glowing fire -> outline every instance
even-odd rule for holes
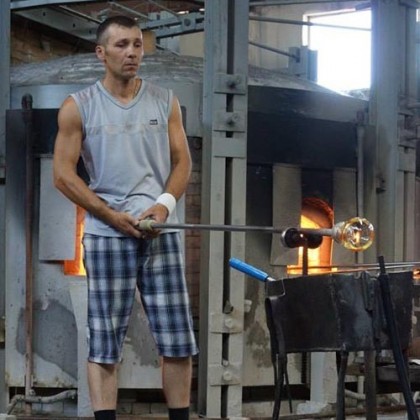
[[[85,211],[81,208],[77,206],[76,225],[76,239],[75,260],[68,260],[64,261],[64,275],[86,276],[86,272],[83,263],[83,255],[82,240],[84,227],[84,223]]]
[[[315,266],[320,264],[320,247],[308,250],[308,266]],[[320,227],[318,224],[304,215],[301,215],[301,228],[319,229]],[[299,250],[299,255],[298,264],[302,267],[303,261],[303,246]]]
[[[308,273],[312,274],[325,272],[336,271],[335,268],[330,267],[331,261],[331,238],[325,237],[324,236],[322,244],[320,247],[313,249],[308,249]],[[288,265],[287,270],[288,274],[297,275],[302,274],[303,260],[303,246],[298,251],[298,265]],[[326,226],[321,226],[317,222],[303,214],[301,216],[300,224],[301,228],[316,229],[322,228]]]

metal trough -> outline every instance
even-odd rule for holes
[[[391,349],[391,344],[387,333],[381,295],[377,278],[363,272],[358,274],[331,274],[315,275],[284,279],[278,282],[266,282],[267,291],[266,308],[268,326],[275,342],[282,333],[284,336],[284,344],[286,353],[325,351],[357,351]],[[402,348],[407,348],[410,340],[411,328],[413,283],[411,271],[389,274],[391,293],[396,321]],[[284,296],[280,295],[284,286]]]
[[[328,274],[285,279],[280,281],[267,282],[266,314],[270,337],[273,363],[275,374],[275,402],[273,412],[273,419],[278,419],[284,382],[288,385],[287,370],[287,353],[322,352],[337,351],[338,372],[336,419],[345,419],[345,378],[349,352],[372,351],[391,349],[395,352],[388,322],[388,317],[385,311],[383,290],[378,278],[363,272],[358,274]],[[413,285],[412,272],[389,273],[388,281],[393,313],[393,323],[399,339],[399,348],[408,349],[411,334]],[[375,395],[367,395],[367,406],[371,410],[369,418],[376,418]],[[402,387],[409,387],[405,378],[400,378]],[[405,401],[409,406],[413,401]]]

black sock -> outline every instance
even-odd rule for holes
[[[94,412],[95,420],[116,420],[116,410],[100,410]]]
[[[169,420],[189,420],[189,407],[184,407],[186,408],[170,408],[168,409],[169,415]]]

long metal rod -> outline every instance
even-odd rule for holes
[[[299,58],[297,55],[289,53],[279,49],[275,48],[262,44],[252,41],[248,41],[249,44],[254,46],[260,48],[277,53],[278,54],[290,57],[296,59],[294,60],[299,60]]]
[[[168,8],[153,0],[145,0],[149,3],[152,4],[165,11],[178,18],[178,19],[180,18],[179,15],[172,10]]]
[[[355,264],[353,265],[308,265],[308,274],[311,275],[316,275],[320,273],[309,272],[311,270],[326,270],[334,274],[357,273],[362,272],[379,271],[380,269],[379,264]],[[420,262],[418,263],[396,264],[386,264],[386,268],[389,270],[413,270],[416,266],[420,267]],[[303,270],[303,263],[302,266],[292,266],[293,274],[295,270]]]
[[[61,5],[56,8],[64,12],[77,17],[80,18],[84,19],[90,22],[92,22],[99,25],[102,22],[98,19],[92,18],[92,17],[84,13],[78,11],[67,6],[65,6]]]
[[[278,23],[295,25],[310,26],[314,26],[330,28],[338,29],[355,30],[371,32],[371,29],[367,28],[347,26],[341,25],[335,25],[318,23],[307,21],[302,21],[286,19],[277,18],[265,17],[250,15],[249,20],[265,22],[274,23]]]
[[[150,20],[154,20],[148,16],[135,10],[131,8],[118,3],[114,1],[109,2],[112,8],[113,7],[117,8],[126,12],[150,21]]]
[[[361,263],[359,264],[354,264],[322,265],[311,266],[311,268],[320,268],[320,269],[324,268],[328,269],[335,268],[341,269],[346,268],[350,269],[353,268],[380,269],[379,265],[376,263]],[[420,261],[414,262],[408,261],[410,262],[403,262],[387,263],[385,264],[386,268],[392,269],[396,268],[415,267],[417,266],[420,267]]]
[[[161,229],[170,229],[193,230],[200,230],[223,231],[236,231],[241,232],[252,231],[270,233],[282,233],[285,229],[271,227],[259,226],[226,225],[211,224],[177,224],[165,223],[161,224],[152,222],[143,224],[140,222],[138,227],[140,230]]]
[[[318,270],[317,268],[310,266],[308,266],[308,276],[315,276],[323,273],[324,274],[349,274],[367,272],[376,272],[380,270],[379,268],[365,268],[343,269],[339,269],[335,271],[321,272],[311,272],[311,270]],[[293,272],[289,273],[294,275],[302,272],[302,270],[301,266],[293,266],[292,271]],[[389,269],[392,270],[394,269]]]
[[[143,220],[138,225],[139,230],[166,229],[197,230],[225,231],[230,232],[236,231],[241,232],[250,232],[275,233],[282,233],[289,228],[282,228],[263,226],[230,225],[210,224],[186,224],[164,223],[156,223],[152,220]],[[296,228],[301,233],[325,236],[332,236],[334,230],[330,229],[318,229]]]
[[[292,5],[303,4],[327,3],[331,3],[331,0],[273,0],[269,1],[267,0],[263,1],[259,0],[260,1],[251,1],[249,4],[250,7],[257,6],[255,7],[276,6]],[[335,0],[335,2],[345,2],[349,0],[347,0]],[[355,1],[366,2],[366,0],[357,0]]]

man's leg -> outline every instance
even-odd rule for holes
[[[169,411],[169,420],[189,420],[190,393],[191,387],[192,366],[191,357],[176,358],[170,357],[163,357],[162,376],[163,389]]]
[[[149,324],[159,351],[163,358],[162,375],[163,388],[169,411],[169,420],[188,420],[189,414],[192,365],[191,356],[198,353],[189,303],[188,291],[185,276],[181,243],[179,233],[166,233],[152,240],[141,242],[144,247],[141,253],[138,287],[142,297],[143,305],[148,316]]]
[[[95,419],[115,419],[115,415],[117,402],[117,393],[118,389],[117,380],[117,364],[101,364],[88,362],[88,381],[91,401],[93,410],[95,414]]]
[[[137,253],[138,241],[134,238],[124,238],[104,237],[85,234],[83,240],[85,265],[88,276],[88,321],[89,359],[97,362],[88,362],[88,379],[91,401],[96,420],[114,420],[117,402],[117,373],[123,345],[134,299],[137,273]]]

